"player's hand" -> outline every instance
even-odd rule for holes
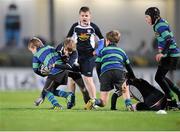
[[[75,72],[80,72],[80,68],[79,63],[74,63],[72,67],[72,70]]]
[[[51,65],[49,65],[49,69],[51,69],[55,67],[55,63]]]
[[[97,55],[95,50],[94,52],[93,50],[93,56],[96,56]]]
[[[157,54],[155,58],[158,63],[164,55],[162,53],[158,53],[160,54]]]
[[[40,71],[42,75],[48,75],[50,71],[50,70],[47,66],[43,65],[40,67]]]
[[[69,56],[65,55],[61,56],[62,61],[65,63],[67,63],[69,59]]]

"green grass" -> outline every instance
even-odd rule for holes
[[[83,130],[105,130],[109,131],[109,130],[113,131],[118,130],[137,130],[135,131],[144,130],[155,130],[159,131],[172,130],[180,130],[180,111],[168,111],[168,115],[158,115],[154,112],[131,112],[125,111],[122,99],[118,100],[118,111],[109,111],[109,104],[107,107],[96,110],[88,111],[83,110],[84,105],[82,100],[81,93],[77,94],[76,102],[76,106],[71,110],[65,109],[61,111],[56,111],[49,109],[51,106],[47,100],[40,106],[36,108],[33,104],[33,102],[39,95],[40,91],[36,91],[24,92],[20,91],[18,92],[0,92],[0,130],[18,130],[16,131],[22,130],[26,131],[29,130],[39,130],[37,131],[44,130],[42,131],[49,130],[72,130],[76,131]],[[59,102],[66,108],[66,104],[65,99],[61,98],[58,98]]]

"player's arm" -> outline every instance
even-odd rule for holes
[[[129,78],[135,78],[135,76],[130,63],[129,64],[125,64],[125,66],[128,72]]]
[[[40,70],[41,68],[41,64],[37,58],[38,57],[33,57],[33,61],[32,68],[33,66],[33,71],[40,76],[44,77],[45,76],[47,75],[43,75]]]
[[[68,62],[70,66],[71,65],[72,67],[76,62],[77,64],[78,56],[78,52],[76,51],[74,51],[70,54]]]
[[[105,39],[104,38],[98,26],[93,23],[91,23],[91,26],[94,28],[96,36],[101,40],[101,39]]]
[[[101,49],[102,50],[104,46],[104,38],[98,26],[93,23],[91,23],[91,25],[94,29],[95,30],[95,34],[98,38],[98,46],[95,50],[96,55],[98,55]]]
[[[96,71],[99,79],[101,72],[101,67],[102,63],[101,65],[102,61],[102,58],[101,60],[102,56],[102,50],[104,49],[100,50],[99,54],[97,56],[95,61],[96,65]]]
[[[57,51],[55,52],[61,53],[63,48],[64,43],[62,42],[59,44],[58,45],[55,50]]]
[[[128,73],[128,77],[131,79],[134,79],[135,77],[134,73],[131,66],[129,59],[125,52],[124,53],[124,61],[125,67]]]
[[[172,37],[169,27],[170,26],[166,23],[161,24],[163,23],[158,23],[155,27],[155,31],[157,31],[160,35],[161,36],[165,39],[165,45],[158,44],[158,52],[164,55],[168,54],[168,51],[171,44],[173,40]]]
[[[65,64],[53,64],[52,67],[58,68],[64,70],[72,70],[72,67],[67,63]]]
[[[74,23],[71,27],[66,37],[72,37],[73,36],[75,27],[79,24],[78,23]]]

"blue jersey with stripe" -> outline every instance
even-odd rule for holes
[[[81,58],[82,56],[85,57],[91,57],[93,56],[93,52],[95,49],[95,40],[98,39],[103,39],[103,37],[99,28],[97,25],[91,22],[89,25],[85,26],[81,26],[80,23],[77,22],[73,24],[67,36],[68,37],[72,37],[75,41],[77,44],[77,48],[78,54]]]
[[[175,40],[174,36],[171,30],[170,31],[170,27],[168,23],[165,19],[160,18],[154,26],[153,29],[154,27],[155,36],[158,42],[158,50],[160,53],[164,52],[162,51],[165,50],[167,45],[167,39],[170,40],[170,45],[168,49],[167,48],[168,52],[168,55],[171,57],[179,57],[180,55],[180,49],[178,48],[176,43]],[[166,53],[165,56],[167,55]]]
[[[56,51],[55,48],[48,45],[46,46],[45,46],[38,48],[36,53],[33,56],[33,62],[32,66],[35,73],[37,73],[41,65],[43,65],[49,67],[53,64],[61,64],[63,63],[59,55]],[[49,74],[54,75],[62,71],[61,69],[57,68],[52,68],[51,67],[50,72]]]
[[[118,47],[114,44],[112,44],[108,45],[109,46],[103,48],[100,53],[98,62],[102,63],[101,64],[101,74],[109,70],[114,69],[124,70],[125,65],[130,63],[128,57],[125,52],[125,51]]]

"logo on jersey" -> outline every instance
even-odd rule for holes
[[[88,34],[92,32],[91,31],[89,28],[87,31]]]
[[[89,39],[90,37],[91,36],[86,33],[82,33],[79,35],[79,39],[82,41],[85,41]]]

